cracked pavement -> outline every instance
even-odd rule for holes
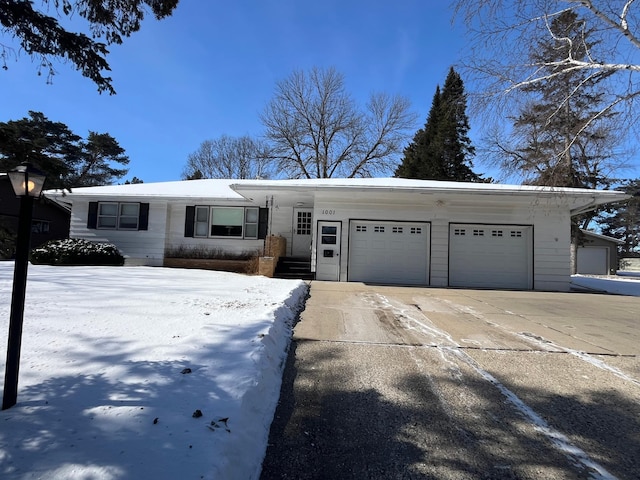
[[[632,479],[640,477],[640,298],[592,294],[394,287],[313,281],[306,307],[296,327],[261,479],[373,479],[381,478],[451,479],[500,478],[535,479]]]

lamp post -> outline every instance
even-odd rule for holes
[[[31,232],[32,213],[34,198],[39,198],[46,177],[27,163],[23,163],[14,170],[8,173],[12,186],[17,196],[21,199],[20,204],[13,284],[7,352],[2,410],[8,409],[16,404],[23,319],[26,284]]]

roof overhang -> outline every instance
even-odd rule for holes
[[[413,205],[441,201],[463,204],[477,204],[482,198],[482,203],[501,202],[525,203],[543,198],[563,199],[562,206],[569,209],[572,215],[586,212],[604,204],[626,200],[629,196],[619,191],[577,189],[556,187],[434,181],[391,178],[354,179],[247,180],[211,179],[75,188],[68,192],[57,190],[45,191],[46,196],[64,204],[73,203],[73,198],[104,199],[125,199],[135,201],[151,200],[201,202],[242,202],[249,201],[259,205],[267,204],[276,196],[278,204],[313,206],[316,201],[338,201],[348,203],[368,203],[372,202]]]

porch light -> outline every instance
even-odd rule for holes
[[[32,214],[34,198],[38,198],[41,194],[46,176],[27,163],[23,163],[14,170],[8,173],[14,191],[20,199],[20,203],[12,295],[8,339],[2,410],[8,409],[16,404],[17,400],[18,379],[21,343],[26,285],[31,233]]]

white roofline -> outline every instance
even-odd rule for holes
[[[620,244],[626,243],[622,240],[612,237],[594,232],[592,231],[581,229],[582,233],[586,236],[588,236]]]

